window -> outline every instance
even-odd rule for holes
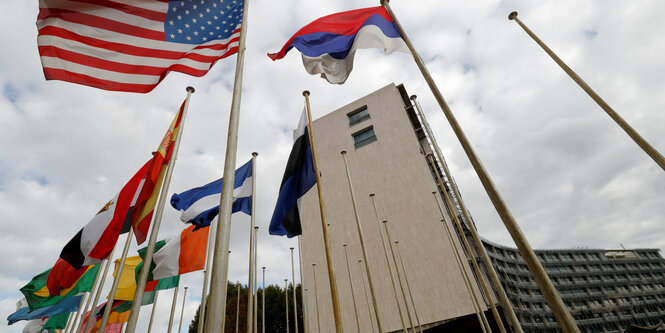
[[[355,148],[358,148],[373,142],[377,140],[372,126],[369,127],[360,131],[355,134],[353,134],[354,144]]]
[[[365,105],[358,109],[351,112],[351,113],[347,114],[349,121],[349,126],[352,126],[357,124],[363,121],[370,119],[370,116],[368,112],[367,106]]]

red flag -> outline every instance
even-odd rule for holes
[[[131,217],[132,225],[138,245],[143,243],[146,239],[153,213],[162,185],[167,166],[171,156],[174,144],[180,129],[180,122],[185,103],[183,102],[171,125],[165,135],[156,152],[153,153],[153,158],[148,163],[147,169],[142,180],[143,184],[133,209]]]
[[[61,290],[65,290],[70,288],[86,272],[88,268],[87,266],[77,270],[73,266],[63,259],[59,258],[49,274],[47,280],[47,286],[50,295],[58,296],[61,294]]]

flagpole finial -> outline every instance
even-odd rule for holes
[[[370,197],[374,197],[376,195],[374,193],[370,193],[369,195]]]
[[[413,95],[409,98],[414,101],[416,100],[417,96],[418,95],[413,94],[415,95]]]
[[[290,250],[294,250],[294,247],[290,247]]]
[[[344,247],[348,246],[347,245],[346,243],[341,245]]]
[[[256,157],[257,155],[258,157],[258,152],[252,152],[252,156]]]
[[[307,97],[311,94],[310,93],[308,90],[304,90],[302,94],[303,94],[303,96]]]
[[[381,5],[384,6],[389,3],[389,0],[380,0]]]
[[[436,191],[432,191],[432,194],[436,194],[437,192]]]
[[[190,86],[187,86],[186,89],[186,91],[191,92],[189,93],[194,93],[195,91],[194,87]]]
[[[394,243],[397,244],[400,242],[397,240],[395,240]]]
[[[510,13],[508,17],[509,20],[513,20],[518,16],[518,12],[516,11],[514,11]]]
[[[382,221],[384,224],[388,222],[387,220],[384,220]]]
[[[348,152],[345,151],[341,151],[341,154],[344,155]]]

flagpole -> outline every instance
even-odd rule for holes
[[[256,195],[255,197],[256,181],[256,161],[258,153],[254,152],[252,154],[252,201],[250,221],[249,257],[248,272],[249,273],[248,280],[248,295],[247,318],[247,332],[250,333],[254,332],[253,317],[254,313],[253,309],[254,297],[254,278],[255,242],[255,203]]]
[[[288,301],[288,279],[284,279],[285,285],[285,301],[286,307],[285,305],[286,315],[286,333],[289,333],[290,329],[289,320]]]
[[[264,265],[262,268],[263,279],[262,277],[262,331],[260,332],[265,333],[265,271],[266,267]]]
[[[254,289],[253,293],[254,301],[253,312],[254,318],[253,327],[255,333],[258,333],[258,280],[257,273],[258,254],[257,249],[258,251],[258,233],[259,227],[255,225],[254,236],[255,240],[254,249],[254,264],[253,268],[254,272]]]
[[[186,89],[187,95],[181,117],[178,131],[166,172],[152,224],[152,228],[147,246],[143,265],[139,276],[128,322],[126,332],[131,333],[135,333],[143,296],[147,281],[153,257],[155,245],[160,228],[164,207],[167,197],[173,171],[177,158],[180,144],[183,134],[185,122],[191,95],[196,90],[189,85]]]
[[[237,287],[237,301],[236,318],[235,333],[238,333],[239,327],[239,318],[240,300],[240,293],[241,285],[239,281],[238,280]]]
[[[358,312],[356,302],[355,295],[352,278],[348,259],[347,248],[347,244],[343,244],[342,246],[343,246],[345,257],[347,269],[349,280],[352,297],[353,304],[357,329],[357,332],[359,333],[361,332],[360,328]]]
[[[82,313],[80,316],[78,324],[75,331],[77,333],[81,332],[81,329],[83,325],[84,319],[93,298],[97,301],[96,296],[102,290],[97,290],[100,283],[100,280],[103,285],[103,277],[105,277],[108,271],[108,267],[110,259],[112,258],[116,248],[115,245],[108,259],[106,259],[101,262],[100,269],[97,273],[94,283]]]
[[[523,331],[512,306],[499,279],[496,271],[482,242],[477,230],[473,224],[465,204],[457,187],[453,182],[452,177],[444,158],[423,111],[420,105],[417,101],[416,95],[412,95],[410,99],[412,100],[418,114],[422,120],[422,124],[426,132],[432,143],[434,150],[446,177],[450,181],[452,190],[459,203],[464,218],[468,223],[473,239],[480,254],[489,276],[501,302],[504,308],[504,313],[511,323],[515,333],[522,333]],[[500,325],[501,328],[505,329],[503,325]]]
[[[370,292],[372,299],[377,324],[379,332],[383,333],[384,331],[382,327],[378,309],[378,304],[376,298],[376,294],[371,273],[367,256],[367,253],[364,242],[364,238],[361,225],[359,219],[353,186],[351,181],[349,168],[346,156],[346,150],[341,152],[345,166],[348,183],[355,219],[356,225],[361,247],[364,263],[365,261],[365,268],[370,288]]]
[[[490,306],[494,304],[493,298],[491,296],[490,291],[485,284],[482,274],[473,254],[472,249],[466,237],[458,216],[455,212],[452,201],[447,191],[447,188],[443,182],[439,174],[435,168],[435,175],[443,194],[442,201],[447,205],[448,209],[453,215],[452,219],[462,241],[462,246],[470,256],[473,270],[477,271],[477,276],[483,292],[487,295]],[[501,321],[500,316],[495,307],[492,307],[493,314],[501,330],[505,333],[505,329]],[[434,160],[431,153],[426,156],[429,163],[434,167]],[[487,320],[483,312],[481,312],[484,322],[487,323]],[[443,211],[439,208],[443,218],[444,216]],[[472,291],[475,298],[475,292],[472,287]]]
[[[452,233],[446,221],[444,212],[436,196],[437,192],[433,191],[432,193],[436,202],[441,215],[441,223],[442,223],[449,242],[454,250],[455,258],[459,268],[466,288],[477,316],[479,324],[484,332],[487,331],[484,324],[486,321],[485,316],[483,311],[480,307],[475,291],[472,286],[468,273],[462,264],[463,262],[461,258],[462,253],[457,246],[453,239]]]
[[[305,284],[303,274],[302,251],[301,241],[301,237],[299,235],[298,238],[299,260],[299,266],[301,285],[302,313],[303,311],[303,333],[309,333],[308,316],[308,310],[306,304],[305,290],[304,288]]]
[[[298,324],[297,305],[296,288],[295,279],[294,258],[294,247],[290,248],[291,253],[292,275],[293,294],[294,304],[293,308],[294,308],[295,333],[299,332]]]
[[[387,10],[412,54],[414,59],[463,148],[494,206],[511,236],[538,285],[557,321],[565,333],[580,332],[572,316],[548,276],[542,265],[538,260],[534,252],[505,203],[499,192],[474,150],[439,90],[421,58],[415,49],[400,23],[395,16],[387,0],[381,0],[381,3]]]
[[[170,333],[172,332],[173,320],[174,322],[175,309],[177,305],[177,298],[179,287],[180,286],[176,286],[174,290],[172,305],[170,313],[169,323],[168,326],[168,331],[166,332]]]
[[[369,196],[373,204],[374,209],[377,220],[377,226],[380,234],[381,242],[383,247],[386,263],[393,288],[393,293],[395,297],[395,303],[398,309],[400,317],[402,324],[402,332],[406,333],[406,324],[404,316],[399,301],[398,296],[398,292],[396,284],[393,275],[392,269],[389,262],[388,252],[385,244],[385,240],[383,236],[383,232],[381,230],[381,223],[378,214],[378,212],[374,197],[376,196],[372,192]]]
[[[213,257],[212,250],[215,240],[215,232],[216,230],[218,217],[211,223],[210,227],[208,240],[206,264],[204,272],[204,281],[203,285],[202,292],[201,304],[199,310],[199,320],[197,328],[197,333],[203,333],[205,318],[207,301],[207,297],[211,262]]]
[[[327,225],[327,219],[325,211],[325,205],[323,197],[318,160],[318,155],[316,146],[309,100],[310,91],[303,91],[303,96],[305,97],[307,114],[308,120],[309,136],[313,159],[314,169],[316,175],[318,196],[319,200],[319,205],[321,217],[322,228],[326,258],[326,264],[327,264],[333,310],[336,332],[341,333],[343,332],[342,321],[336,280],[333,268],[331,250]]]
[[[116,272],[115,278],[114,278],[111,290],[109,293],[108,298],[107,304],[104,308],[104,313],[100,325],[99,332],[104,332],[108,322],[108,320],[115,297],[118,288],[128,251],[131,244],[131,239],[133,236],[133,230],[134,229],[130,228],[123,250]],[[111,264],[109,261],[109,265]]]
[[[184,291],[183,300],[181,311],[180,318],[179,328],[177,332],[179,333],[181,332],[182,324],[183,317],[185,304],[186,300],[188,287],[184,287]]]
[[[317,322],[317,326],[318,328],[317,333],[321,333],[320,320],[319,305],[318,298],[318,294],[316,278],[316,272],[315,268],[316,264],[312,262],[313,274],[314,286],[315,300],[316,308]]]
[[[386,238],[387,236],[393,262],[395,269],[396,274],[398,278],[398,281],[408,317],[412,332],[415,332],[415,327],[411,315],[408,304],[406,293],[404,289],[404,285],[400,276],[398,266],[391,239],[388,226],[388,221],[384,219],[383,223],[386,233]]]
[[[91,312],[86,323],[85,321],[85,327],[83,332],[86,333],[91,329],[91,323],[93,322],[91,319],[93,312],[96,308],[97,304],[102,293],[103,287],[105,282],[105,278],[108,273],[109,268],[114,254],[118,246],[117,242],[107,260],[104,269],[104,271],[101,277],[99,277],[99,285],[89,311]],[[79,332],[82,326],[81,323],[77,332]],[[82,321],[84,321],[83,318],[82,316]],[[85,316],[85,313],[82,315]]]
[[[153,305],[151,310],[151,314],[147,333],[151,333],[154,316],[156,312],[158,297],[159,293],[159,289],[155,289],[155,295],[153,301]]]
[[[363,264],[362,259],[358,259],[358,261],[361,267],[360,271],[361,271],[362,284],[364,293],[365,293],[369,319],[370,324],[373,333],[375,332],[371,314],[372,312],[370,308],[370,299],[368,294],[367,291],[364,273],[363,272]]]
[[[212,333],[217,332],[223,332],[223,322],[226,311],[226,299],[228,268],[228,263],[225,256],[229,248],[231,227],[231,220],[237,149],[239,120],[246,41],[249,0],[244,0],[241,28],[238,47],[232,102],[229,119],[226,150],[224,166],[224,180],[221,191],[219,216],[220,216],[215,245],[211,284],[210,305],[207,309],[209,320],[206,325],[206,332]]]
[[[411,302],[412,303],[416,319],[420,333],[423,333],[422,326],[419,318],[418,313],[416,306],[416,304],[414,301],[413,296],[408,277],[406,273],[406,272],[401,252],[399,248],[399,244],[398,240],[395,240],[395,247],[397,251],[400,263],[407,287],[407,290],[409,294]]]
[[[665,157],[652,146],[634,129],[577,74],[564,62],[519,19],[516,10],[508,15],[509,20],[513,20],[519,24],[524,30],[570,77],[574,81],[615,121],[642,150],[646,153],[665,171]]]

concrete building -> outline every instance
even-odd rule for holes
[[[345,332],[357,332],[356,317],[343,247],[347,244],[360,332],[377,332],[371,298],[364,267],[358,260],[363,258],[343,157],[340,153],[345,150],[363,234],[380,318],[384,332],[401,331],[403,326],[416,325],[416,316],[407,291],[404,298],[399,287],[393,288],[390,272],[396,271],[389,247],[387,262],[380,232],[386,237],[381,221],[387,220],[392,242],[398,239],[405,267],[403,272],[398,257],[397,264],[401,279],[408,277],[420,324],[431,332],[482,332],[474,302],[481,309],[495,332],[499,332],[488,305],[488,299],[479,286],[479,279],[489,280],[468,231],[471,221],[465,221],[459,211],[458,201],[451,192],[453,212],[446,208],[442,214],[436,200],[440,203],[442,191],[435,179],[435,172],[441,173],[439,164],[430,164],[426,156],[432,152],[430,142],[403,86],[392,84],[313,121],[329,229],[333,267],[336,277]],[[656,249],[639,250],[540,250],[537,254],[583,332],[622,332],[631,325],[655,325],[665,317],[665,262]],[[317,191],[311,189],[301,202],[302,231],[301,243],[303,283],[307,296],[303,305],[308,309],[308,326],[312,332],[335,332]],[[560,332],[552,314],[517,250],[483,241],[524,332]],[[441,219],[453,233],[452,214],[462,219],[464,231],[455,233],[452,246],[447,237]],[[466,237],[475,248],[469,253],[461,248],[461,237]],[[471,269],[470,263],[475,259],[484,270],[478,274]],[[369,194],[374,194],[378,217]],[[456,252],[462,258],[461,269],[456,260]],[[496,295],[492,294],[492,298],[503,312]],[[465,274],[471,282],[470,290],[465,283]],[[511,330],[505,315],[502,322]],[[431,194],[438,191],[438,200]],[[456,186],[447,181],[447,187]]]

